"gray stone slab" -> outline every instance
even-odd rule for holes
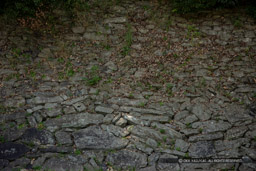
[[[180,170],[179,163],[173,162],[169,162],[172,161],[177,161],[178,159],[178,157],[170,154],[162,154],[159,158],[158,162],[157,163],[157,170],[165,171],[176,170]]]
[[[127,22],[127,18],[125,17],[116,17],[114,18],[109,18],[105,20],[104,19],[104,23],[123,23]]]
[[[47,127],[61,127],[65,128],[74,127],[74,128],[85,127],[91,124],[98,124],[103,122],[103,120],[104,116],[100,114],[93,114],[85,113],[82,113],[78,114],[74,114],[61,116],[60,118],[48,119],[50,120],[45,121],[44,125]]]
[[[205,133],[211,133],[221,131],[225,131],[231,128],[231,124],[227,122],[221,121],[218,122],[214,120],[208,120],[210,121],[200,122],[196,122],[192,124],[192,128],[198,129],[202,129],[202,132]]]
[[[162,130],[165,130],[165,135],[171,138],[182,138],[182,134],[178,132],[170,127],[166,126],[166,125],[155,122],[154,122],[150,125],[152,126]]]
[[[200,141],[198,142],[197,142],[191,145],[191,147],[189,149],[189,156],[194,157],[200,158],[207,157],[215,157],[216,153],[213,142],[209,141]]]
[[[15,159],[19,158],[25,154],[29,151],[28,147],[24,146],[26,145],[11,142],[7,142],[5,143],[1,143],[0,146],[0,159],[14,160]]]
[[[106,161],[110,163],[116,167],[116,169],[126,169],[133,168],[137,169],[145,167],[147,164],[147,155],[142,153],[137,152],[128,150],[122,150],[115,152],[107,154]]]
[[[30,128],[25,131],[25,132],[22,136],[22,141],[29,143],[40,144],[46,145],[49,144],[55,144],[55,140],[51,133],[45,130],[39,130],[35,128]]]
[[[235,124],[243,125],[244,122],[249,121],[253,118],[249,115],[248,111],[245,110],[243,106],[234,105],[230,105],[226,110],[224,115],[231,124],[237,123]]]
[[[219,132],[216,133],[199,135],[191,136],[189,138],[189,142],[203,141],[212,140],[217,140],[223,138],[223,133]]]
[[[211,113],[209,109],[204,105],[200,104],[196,104],[192,109],[192,113],[196,115],[200,120],[204,121],[210,119],[211,115]]]
[[[51,97],[40,96],[38,96],[33,99],[32,100],[33,103],[38,104],[53,103],[60,103],[64,100],[59,96]]]
[[[113,113],[114,109],[107,107],[102,106],[98,106],[95,108],[95,112],[107,114],[109,114]]]
[[[59,131],[55,133],[55,136],[58,144],[65,144],[69,145],[73,143],[71,137],[72,136],[68,133],[63,131]]]
[[[131,133],[139,137],[144,139],[149,138],[155,139],[159,141],[159,140],[162,141],[162,135],[161,137],[160,132],[148,127],[145,127],[137,125],[135,126],[131,126],[129,129],[130,132],[131,130]]]
[[[77,163],[71,161],[65,158],[60,158],[54,157],[49,159],[47,159],[42,168],[46,170],[63,171],[70,170],[79,171],[83,171],[83,166]]]
[[[101,125],[102,129],[106,131],[107,131],[107,132],[119,137],[124,137],[128,135],[129,133],[130,132],[125,129],[117,126],[111,125]]]
[[[136,112],[144,114],[151,114],[162,115],[166,112],[163,111],[151,109],[138,108],[125,106],[121,106],[119,110],[123,112]]]
[[[103,130],[98,126],[90,126],[90,127],[80,130],[77,131],[72,134],[73,135],[75,144],[77,148],[84,149],[92,149],[103,150],[120,149],[124,147],[128,144],[128,140],[115,137],[115,136],[108,132]]]
[[[143,105],[144,106],[147,102],[147,100],[145,99],[133,99],[123,98],[117,97],[113,97],[107,101],[110,103],[111,103],[119,105],[125,105],[134,106],[138,107]]]

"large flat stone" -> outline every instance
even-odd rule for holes
[[[211,114],[208,108],[204,105],[200,104],[196,104],[196,106],[195,104],[192,110],[192,113],[196,115],[200,120],[204,121],[210,119],[211,115]]]
[[[189,149],[189,156],[194,157],[199,157],[197,158],[204,157],[213,157],[217,154],[216,153],[213,142],[207,141],[200,141],[198,142],[197,142],[191,145],[191,147]]]
[[[134,168],[136,169],[145,167],[147,164],[147,155],[142,153],[137,152],[128,150],[121,150],[113,153],[109,153],[106,158],[106,161],[110,163],[116,167],[118,167],[115,169],[123,169]]]
[[[167,116],[162,116],[148,115],[142,115],[140,118],[143,120],[153,121],[164,122],[168,122],[170,118]]]
[[[115,137],[114,135],[108,132],[103,130],[98,126],[90,126],[90,127],[77,131],[72,134],[74,138],[75,144],[78,147],[76,148],[85,149],[99,149],[103,150],[112,149],[120,149],[124,147],[128,144],[128,140]]]
[[[85,127],[91,124],[98,124],[103,122],[103,120],[104,116],[100,114],[95,114],[83,113],[79,113],[81,114],[77,114],[65,115],[59,118],[50,119],[45,122],[45,126],[48,127],[62,127],[66,128],[71,127],[77,128],[81,127]]]
[[[127,18],[125,17],[117,17],[113,18],[109,18],[104,21],[104,23],[123,23],[127,22]]]
[[[208,134],[197,135],[189,137],[189,142],[204,141],[213,140],[217,140],[223,138],[223,133],[219,132],[216,133]]]
[[[36,144],[55,144],[55,141],[51,133],[47,131],[43,130],[39,130],[35,128],[30,128],[25,131],[25,132],[22,136],[22,140],[25,142],[30,143],[32,142]]]
[[[71,105],[84,100],[90,97],[87,95],[85,95],[83,96],[71,99],[69,99],[61,103],[63,105]]]
[[[114,110],[114,109],[107,107],[101,106],[97,106],[95,109],[96,112],[107,114],[111,114]]]
[[[154,122],[150,125],[152,126],[162,130],[165,130],[165,135],[171,138],[182,138],[182,134],[167,126],[166,125],[155,122]]]
[[[138,108],[133,107],[121,106],[119,110],[123,112],[136,112],[144,114],[150,114],[163,115],[165,112],[157,110],[152,109],[148,109]]]
[[[29,150],[25,145],[11,142],[6,142],[8,143],[4,143],[0,144],[0,159],[14,160],[15,159],[19,158],[29,151]]]
[[[96,41],[105,40],[106,38],[105,39],[104,35],[93,33],[86,33],[88,32],[84,33],[83,37],[86,39]]]
[[[44,164],[42,168],[45,170],[47,170],[62,171],[72,170],[77,171],[83,171],[83,166],[77,163],[71,161],[65,158],[60,158],[54,157],[49,159],[44,163]]]
[[[113,134],[114,135],[118,137],[124,137],[128,135],[129,133],[126,129],[113,125],[101,125],[102,129],[108,132]]]
[[[245,110],[242,106],[234,105],[230,105],[226,110],[224,115],[231,124],[235,124],[234,123],[241,125],[240,124],[242,125],[244,122],[249,121],[253,118],[249,115],[248,111]]]
[[[148,127],[138,126],[139,125],[135,126],[131,126],[129,129],[131,132],[133,134],[144,139],[149,138],[150,138],[162,141],[162,135],[161,137],[160,132]]]
[[[240,126],[242,127],[233,127],[232,129],[228,130],[226,134],[225,133],[225,138],[229,140],[233,139],[237,139],[241,137],[243,137],[243,136],[248,129],[248,127],[244,126]]]
[[[157,169],[163,171],[176,170],[180,170],[179,163],[176,161],[178,161],[178,157],[170,154],[162,154],[159,159],[157,163]],[[175,161],[177,162],[174,162]]]
[[[225,131],[231,128],[231,124],[227,122],[220,121],[218,122],[214,120],[208,120],[210,121],[200,122],[196,122],[192,124],[192,128],[202,129],[202,132],[205,133],[211,133],[221,131]]]
[[[145,99],[132,99],[132,100],[127,98],[113,97],[107,101],[110,103],[111,103],[119,105],[125,105],[134,106],[138,107],[143,105],[144,106],[147,102],[147,100]]]
[[[33,100],[32,98],[32,102],[36,103],[34,104],[38,104],[53,103],[59,103],[63,101],[63,100],[60,96],[50,97],[40,96],[35,97]]]

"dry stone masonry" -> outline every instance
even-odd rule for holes
[[[252,171],[256,169],[256,22],[246,15],[235,14],[231,11],[220,11],[207,13],[203,16],[195,16],[190,19],[171,14],[168,5],[160,5],[155,1],[129,1],[121,0],[120,3],[113,1],[98,6],[88,0],[90,10],[83,13],[73,20],[63,11],[55,12],[58,18],[55,25],[56,35],[27,30],[22,27],[1,23],[0,34],[0,170],[8,171],[17,169],[34,170],[52,170],[56,171],[69,170],[77,171],[94,170],[137,170],[141,171],[200,170],[227,170]],[[177,163],[178,159],[188,158],[242,158],[244,163]],[[239,26],[233,22],[240,22]]]

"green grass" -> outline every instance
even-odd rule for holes
[[[199,128],[199,132],[202,133],[203,132],[203,128]]]
[[[197,30],[199,29],[197,29],[193,26],[192,25],[188,25],[187,28],[187,38],[190,39],[196,38],[201,36],[201,33]]]
[[[26,125],[27,124],[20,124],[20,126],[19,124],[17,128],[20,129],[24,128]]]
[[[190,158],[189,153],[185,153],[185,157],[184,155],[185,158]]]
[[[5,142],[4,136],[0,136],[0,142],[3,143]]]
[[[181,149],[182,148],[178,147],[177,146],[176,151],[181,151]]]
[[[41,170],[42,168],[42,166],[35,166],[34,165],[33,170]]]
[[[187,123],[186,126],[188,128],[192,128],[192,124],[191,123]]]
[[[81,155],[83,153],[78,149],[76,149],[75,152],[76,155]]]
[[[91,77],[93,78],[87,79],[87,83],[88,85],[93,86],[97,84],[98,84],[101,79],[101,77],[97,75],[95,76]]]
[[[143,103],[142,101],[139,105],[140,107],[144,107],[145,105],[144,101]]]
[[[160,133],[163,134],[167,133],[166,132],[164,129],[160,129]]]
[[[43,130],[45,127],[43,123],[41,123],[43,122],[39,123],[37,127],[39,130]]]
[[[167,137],[165,135],[163,138],[164,143],[165,142],[167,142]]]
[[[122,50],[121,54],[124,56],[128,55],[129,54],[132,43],[132,35],[131,26],[129,23],[127,26],[127,31],[125,35],[125,44]]]
[[[134,97],[134,96],[131,92],[128,97],[131,99],[135,98]]]

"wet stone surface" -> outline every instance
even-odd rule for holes
[[[231,9],[207,12],[189,19],[170,12],[172,6],[166,2],[125,0],[118,1],[110,0],[97,5],[97,1],[88,1],[89,10],[78,11],[74,17],[70,17],[64,10],[58,9],[52,15],[58,19],[51,29],[43,31],[26,28],[16,24],[0,22],[0,170],[86,170],[139,170],[143,171],[178,170],[226,170],[251,171],[256,170],[255,160],[256,134],[256,28],[255,21],[248,16]],[[166,162],[188,157],[195,158],[246,158],[249,163],[180,163]]]

